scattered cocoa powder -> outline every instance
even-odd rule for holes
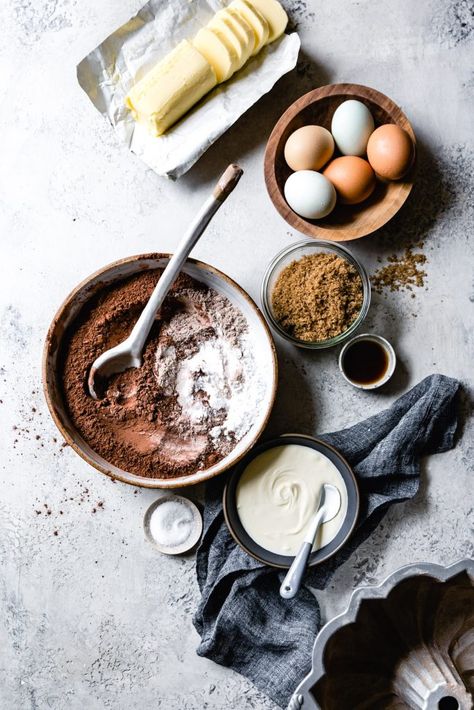
[[[387,258],[388,263],[376,271],[371,280],[373,290],[380,294],[385,290],[388,289],[392,292],[403,290],[408,290],[412,291],[414,287],[423,287],[425,284],[426,271],[420,267],[427,262],[426,254],[413,252],[413,246],[406,248],[405,252],[400,256],[392,255]],[[419,249],[423,247],[423,242],[416,245]]]
[[[276,318],[288,333],[299,340],[310,342],[324,341],[336,336],[348,329],[360,312],[363,302],[363,287],[361,278],[356,268],[345,259],[335,254],[317,253],[305,256],[294,261],[284,268],[277,279],[272,295],[272,306]]]

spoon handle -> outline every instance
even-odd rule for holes
[[[305,573],[308,560],[312,550],[315,539],[325,511],[324,507],[321,507],[314,517],[311,526],[312,539],[309,542],[309,535],[307,535],[299,551],[295,557],[280,587],[280,597],[288,599],[294,598],[299,590],[303,577]]]
[[[237,184],[243,172],[239,166],[232,164],[226,169],[216,185],[212,194],[204,203],[178,245],[176,250],[162,274],[149,300],[127,339],[130,350],[134,358],[141,359],[142,350],[155,319],[157,313],[170,289],[182,268],[188,256],[214,215]]]
[[[222,203],[233,190],[242,176],[243,171],[237,164],[230,164],[226,169],[219,179],[213,192],[214,198]]]

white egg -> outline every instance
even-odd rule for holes
[[[299,215],[308,219],[319,219],[328,215],[334,208],[336,201],[336,192],[334,187],[331,182],[320,173],[310,170],[301,170],[295,172],[288,177],[284,187],[284,193],[286,200],[291,208]]]
[[[331,126],[331,131],[338,148],[343,155],[348,155],[361,156],[365,155],[368,141],[371,134],[374,130],[374,120],[368,108],[362,102],[355,100],[347,100],[340,105],[336,110],[333,115]]]

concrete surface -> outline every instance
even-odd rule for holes
[[[393,340],[401,362],[396,379],[383,394],[362,394],[343,382],[337,371],[336,352],[304,353],[278,345],[283,376],[270,431],[322,432],[342,427],[379,410],[428,373],[437,371],[461,378],[469,390],[472,371],[474,297],[472,172],[473,4],[467,0],[319,1],[292,0],[287,4],[304,46],[298,68],[247,114],[176,184],[164,181],[123,148],[75,82],[75,66],[82,57],[141,6],[140,0],[4,0],[0,5],[0,141],[0,209],[2,250],[0,431],[2,451],[0,517],[0,707],[4,710],[103,708],[142,710],[167,707],[177,710],[275,708],[243,678],[194,655],[198,639],[190,621],[198,598],[193,560],[160,557],[143,538],[142,515],[156,494],[109,482],[62,445],[42,398],[39,363],[45,331],[58,305],[76,283],[97,268],[117,258],[142,251],[172,250],[184,226],[227,161],[239,160],[247,172],[241,184],[197,248],[196,255],[229,273],[257,299],[263,271],[274,253],[297,238],[275,212],[265,192],[262,169],[265,140],[283,108],[308,89],[330,82],[351,81],[376,87],[396,100],[411,118],[419,140],[419,180],[409,203],[392,223],[377,235],[349,245],[373,273],[378,261],[421,238],[428,258],[426,289],[376,296],[366,325]],[[450,562],[473,554],[472,429],[467,428],[455,451],[425,461],[422,488],[414,501],[394,508],[376,532],[337,573],[329,589],[320,598],[326,618],[342,610],[356,584],[377,582],[403,564],[416,561]]]

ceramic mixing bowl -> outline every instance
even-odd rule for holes
[[[227,297],[243,314],[247,319],[254,352],[264,379],[264,395],[262,404],[246,435],[240,440],[231,453],[209,468],[184,476],[171,479],[143,477],[114,466],[92,450],[73,425],[64,402],[58,374],[64,336],[77,317],[83,305],[105,286],[147,269],[165,268],[169,260],[170,254],[149,254],[130,257],[111,264],[93,274],[76,287],[63,303],[53,320],[46,339],[43,360],[43,382],[46,399],[52,416],[65,441],[87,462],[101,472],[132,485],[153,488],[176,488],[201,482],[218,475],[238,462],[253,446],[265,427],[273,405],[277,384],[277,357],[271,334],[262,314],[249,296],[236,282],[210,265],[191,259],[186,262],[182,271]]]

